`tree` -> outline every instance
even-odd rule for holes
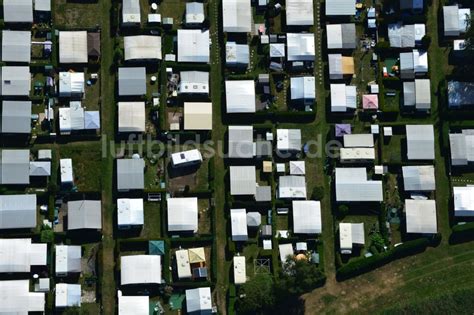
[[[116,49],[115,47],[114,54],[114,62],[116,63],[120,63],[122,61],[123,57],[123,52],[121,48],[117,47]]]
[[[341,219],[345,217],[349,212],[349,207],[347,205],[343,204],[342,204],[338,206],[338,210],[337,217]]]
[[[265,314],[270,312],[273,308],[275,303],[274,286],[273,278],[268,274],[258,274],[239,288],[239,297],[236,303],[236,309],[238,314]]]
[[[320,270],[317,265],[304,260],[300,260],[296,261],[290,260],[285,265],[276,282],[276,290],[278,299],[285,297],[299,298],[302,294],[307,293],[324,284],[326,279]]]
[[[322,200],[324,197],[324,188],[322,186],[318,186],[314,188],[312,193],[311,198],[315,200]]]
[[[424,35],[421,41],[422,45],[423,48],[427,50],[429,47],[432,41],[431,37],[429,35],[425,35],[425,37]]]

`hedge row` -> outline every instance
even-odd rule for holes
[[[420,238],[412,241],[408,241],[388,251],[366,258],[359,258],[351,261],[337,270],[336,277],[338,281],[345,280],[359,275],[375,269],[395,260],[419,253],[423,252],[430,245],[430,241],[426,238]]]
[[[455,225],[452,229],[452,233],[450,237],[450,242],[453,243],[460,243],[472,240],[474,239],[474,222],[470,222],[468,223]]]

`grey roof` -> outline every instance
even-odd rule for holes
[[[445,36],[452,36],[450,35],[458,36],[460,33],[459,12],[458,14],[459,9],[458,5],[454,5],[450,6],[444,6],[443,9],[444,31]]]
[[[434,160],[435,156],[434,149],[434,130],[433,125],[406,125],[407,143],[407,154],[409,160]]]
[[[336,16],[355,15],[355,1],[353,0],[329,0],[331,1],[326,1],[326,15],[329,16]]]
[[[31,101],[2,101],[1,122],[1,133],[18,133],[29,134],[31,131],[31,116],[32,110]]]
[[[311,76],[306,76],[302,77],[291,77],[290,82],[291,100],[314,100],[316,96],[316,88],[315,77]]]
[[[306,181],[304,176],[296,176],[291,175],[287,176],[279,176],[278,193],[278,198],[306,198],[307,193],[306,188]]]
[[[0,229],[34,228],[37,224],[37,213],[36,209],[37,201],[36,195],[33,194],[29,195],[0,195]]]
[[[423,0],[400,0],[400,9],[403,10],[412,10],[416,9],[419,10],[423,9]]]
[[[436,189],[435,174],[434,166],[406,166],[402,167],[404,186],[405,191],[433,191]]]
[[[400,21],[399,23],[389,24],[388,27],[388,33],[391,47],[400,48],[411,47],[415,47],[415,25],[403,25]]]
[[[44,11],[48,12],[51,11],[51,0],[34,0],[34,10],[37,11]]]
[[[33,22],[33,0],[4,0],[3,5],[4,21],[8,23],[29,23]]]
[[[250,61],[250,50],[249,45],[245,44],[238,44],[235,42],[227,42],[226,45],[226,64],[231,65],[248,65]]]
[[[256,170],[255,166],[230,166],[230,177],[231,195],[256,195]]]
[[[400,53],[400,70],[403,71],[414,71],[414,66],[413,53],[411,52],[403,52],[405,53]]]
[[[229,126],[228,133],[229,144],[228,147],[229,148],[228,152],[229,152],[228,156],[231,158],[252,158],[254,155],[253,132],[253,126]]]
[[[102,229],[101,220],[101,201],[95,200],[80,200],[78,201],[69,201],[68,204],[67,221],[68,219],[68,230],[81,229]]]
[[[335,179],[336,183],[336,200],[339,202],[367,202],[376,201],[380,202],[383,201],[383,188],[382,181],[377,181],[367,180],[367,172],[366,168],[336,168],[336,175]]]
[[[257,187],[256,188],[256,194],[255,198],[257,202],[267,202],[272,200],[271,191],[271,186],[259,186]]]
[[[461,132],[463,133],[449,134],[450,143],[451,159],[451,164],[454,166],[465,166],[470,163],[474,162],[474,130],[465,129]]]
[[[28,66],[3,66],[0,73],[2,82],[1,83],[1,87],[0,94],[4,96],[28,96],[31,88],[30,84],[31,84],[30,72]]]
[[[261,214],[258,212],[248,212],[247,215],[247,226],[254,227],[259,227],[261,223]]]
[[[117,159],[117,190],[123,190],[144,189],[144,173],[145,163],[143,159]]]
[[[100,129],[100,112],[98,111],[84,111],[84,129],[89,130],[93,130]]]
[[[29,158],[30,150],[11,150],[5,149],[0,152],[0,184],[29,184],[30,181],[29,176]]]
[[[119,80],[119,96],[140,95],[146,95],[146,67],[139,67],[125,68],[121,67],[123,68],[119,68],[119,74],[118,72]]]
[[[51,174],[51,162],[49,161],[31,161],[30,164],[30,176],[50,176]]]
[[[20,62],[29,63],[31,60],[31,31],[19,31],[3,30],[2,33],[2,61],[13,62]]]
[[[474,82],[470,82],[448,81],[448,101],[449,107],[460,107],[465,106],[474,105]]]
[[[204,11],[204,5],[203,3],[195,2],[188,2],[190,3],[186,3],[186,23],[190,24],[197,23],[201,23],[203,22],[205,18]]]
[[[430,109],[431,107],[431,97],[430,80],[428,79],[416,79],[415,82],[415,89],[416,105],[416,109],[421,110]]]
[[[416,102],[415,93],[415,82],[408,82],[404,81],[403,83],[404,103],[403,101],[404,106],[415,106]]]
[[[254,143],[255,149],[255,156],[260,158],[263,157],[267,157],[272,156],[273,149],[271,141],[257,141]]]
[[[353,23],[343,23],[345,24],[341,24],[342,38],[342,48],[345,49],[355,49],[357,44],[356,29],[355,24]]]

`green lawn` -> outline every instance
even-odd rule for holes
[[[162,227],[161,220],[162,216],[161,215],[160,202],[144,202],[144,225],[140,237],[150,240],[157,239],[161,238],[162,233],[161,232]]]
[[[79,28],[91,28],[101,24],[101,12],[109,14],[106,12],[102,11],[102,0],[80,2],[65,0],[56,0],[52,1],[53,5],[54,19],[54,25],[59,28],[66,28],[70,29]]]

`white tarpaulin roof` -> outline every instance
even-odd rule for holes
[[[29,134],[31,131],[31,123],[32,105],[31,101],[2,101],[1,116],[0,133],[16,133]]]
[[[415,47],[416,43],[420,42],[426,33],[425,26],[424,24],[419,24],[403,25],[400,21],[399,23],[389,24],[388,29],[389,38],[391,47],[400,48],[404,48]]]
[[[212,130],[212,102],[184,102],[184,130]]]
[[[434,160],[435,156],[434,147],[434,130],[433,125],[406,125],[407,145],[407,154],[409,160]]]
[[[28,96],[30,92],[31,88],[31,77],[30,70],[28,66],[3,66],[1,69],[1,79],[2,81],[0,94],[4,96]]]
[[[161,36],[143,35],[139,35],[135,36],[124,36],[125,60],[155,59],[162,60],[161,41]]]
[[[145,102],[118,102],[118,111],[119,117],[118,128],[119,132],[145,132]]]
[[[118,307],[118,315],[149,315],[149,306],[150,308],[149,300],[149,296],[119,296],[118,299],[119,304]]]
[[[238,80],[232,81],[226,80],[225,83],[226,101],[226,105],[227,113],[254,113],[256,110],[255,82],[252,80]]]
[[[405,191],[433,191],[436,189],[435,174],[434,166],[403,166],[402,169],[403,174],[404,186]]]
[[[374,147],[374,136],[371,134],[345,134],[343,135],[344,147],[347,148],[354,148],[358,147],[360,148],[367,147],[371,148]]]
[[[288,176],[279,176],[278,197],[281,198],[306,198],[307,194],[305,176],[295,176],[292,175]]]
[[[29,273],[31,270],[31,266],[46,266],[47,262],[47,243],[37,244],[32,244],[31,238],[25,238],[23,239],[0,239],[0,273]]]
[[[161,255],[132,255],[130,256],[122,256],[120,261],[121,271],[121,285],[136,284],[161,284],[162,280],[161,269]]]
[[[84,108],[82,108],[80,102],[71,102],[69,108],[59,108],[59,117],[60,133],[70,133],[71,131],[84,130]]]
[[[203,159],[201,153],[198,149],[193,149],[184,151],[178,152],[176,152],[171,154],[171,161],[173,166],[188,165],[202,162]]]
[[[181,80],[179,86],[179,93],[202,94],[209,94],[209,73],[200,71],[180,71]]]
[[[61,31],[59,34],[60,63],[66,63],[64,64],[75,63],[87,63],[88,61],[87,31]]]
[[[184,29],[179,29],[177,34],[178,38],[178,62],[190,62],[209,63],[210,57],[210,45],[209,30],[202,30],[198,29],[194,30]]]
[[[37,224],[37,213],[36,209],[37,201],[36,195],[32,194],[25,194],[21,195],[0,195],[0,229],[34,228]]]
[[[367,172],[366,168],[336,168],[336,200],[339,202],[379,202],[383,201],[383,190],[382,181],[377,181],[367,180]]]
[[[45,312],[45,293],[30,292],[30,280],[8,280],[6,281],[0,281],[0,314],[5,314],[26,315],[30,312]]]
[[[244,66],[249,64],[250,56],[250,50],[248,44],[238,44],[235,42],[229,42],[229,40],[226,44],[226,64],[236,66],[240,65]],[[272,53],[272,46],[270,46],[270,56]],[[284,43],[283,46],[283,55],[284,53]]]
[[[347,86],[344,84],[330,84],[331,94],[331,112],[345,112],[349,109],[356,109],[357,105],[357,92],[355,86]]]
[[[57,274],[78,273],[82,270],[81,266],[81,262],[82,252],[81,246],[67,245],[55,245],[55,273]]]
[[[287,61],[315,61],[315,41],[314,34],[310,33],[287,33]]]
[[[246,274],[246,261],[245,256],[234,256],[233,259],[234,284],[241,284],[245,283],[247,279]]]
[[[251,32],[251,13],[252,15],[251,0],[222,0],[223,20],[223,31],[226,32],[247,33]]]
[[[101,218],[101,200],[79,200],[77,201],[69,201],[67,205],[68,205],[68,210],[67,214],[68,222],[68,230],[79,229],[101,229],[102,225]]]
[[[357,45],[357,41],[355,24],[351,24],[347,23],[347,24],[326,24],[327,41],[327,45],[328,49],[355,49]]]
[[[460,9],[457,4],[450,6],[444,6],[443,8],[444,28],[444,32],[445,36],[458,36],[462,33],[465,33],[468,27],[468,22],[470,19],[471,13],[469,8],[464,9]]]
[[[167,201],[168,225],[168,231],[172,232],[175,231],[191,231],[196,233],[198,229],[198,198],[194,197],[190,197],[186,198],[168,198]]]
[[[33,0],[3,0],[3,11],[4,21],[7,23],[29,23],[33,22]]]
[[[2,61],[7,62],[22,62],[29,63],[31,60],[31,31],[18,31],[2,30]]]
[[[351,251],[354,244],[363,245],[365,244],[365,240],[364,223],[344,223],[340,222],[339,227],[340,249],[344,251],[345,250]]]
[[[407,233],[415,233],[432,234],[437,233],[436,201],[432,200],[414,200],[408,199],[405,201],[406,213],[406,223]]]
[[[255,166],[230,166],[230,177],[231,195],[256,195],[256,171]]]
[[[118,218],[117,223],[119,226],[138,225],[144,225],[144,208],[143,199],[139,198],[118,198],[117,201],[117,214]]]
[[[140,23],[141,21],[140,4],[140,0],[123,0],[122,7],[122,17],[123,23]]]
[[[285,4],[286,14],[286,25],[299,26],[299,25],[306,26],[312,26],[314,23],[313,0],[286,0],[286,6]]]
[[[191,289],[185,290],[186,296],[186,309],[189,314],[210,314],[212,310],[212,304],[211,291],[210,287],[200,287],[202,288]]]
[[[253,126],[228,126],[228,158],[253,158],[254,154],[253,130]]]
[[[464,217],[470,217],[474,216],[474,189],[473,185],[468,187],[453,187],[454,199],[454,212],[455,216]]]
[[[30,180],[29,175],[29,166],[30,168],[29,158],[30,150],[14,150],[4,149],[0,151],[0,184],[29,184]]]
[[[231,209],[230,212],[231,216],[231,220],[232,240],[235,241],[247,241],[248,239],[247,222],[246,210],[244,209]]]
[[[83,72],[59,72],[59,86],[60,96],[64,97],[68,97],[72,95],[82,95],[85,90],[85,77]]]
[[[294,200],[292,204],[293,218],[293,232],[296,234],[320,234],[322,230],[321,211],[321,205],[319,201],[308,200],[304,200],[298,201]]]
[[[431,97],[430,80],[428,79],[419,79],[415,80],[415,101],[416,109],[423,110],[429,110],[431,107]]]
[[[81,285],[77,284],[57,283],[55,289],[55,304],[56,308],[62,308],[76,306],[80,307],[81,303]]]
[[[185,18],[186,24],[200,24],[204,22],[205,18],[204,9],[204,5],[203,3],[195,2],[188,2],[190,3],[186,3],[186,13]]]
[[[72,163],[72,159],[60,159],[60,167],[61,183],[73,183],[73,174]]]

